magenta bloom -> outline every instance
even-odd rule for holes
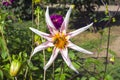
[[[50,16],[51,19],[56,29],[60,29],[61,26],[63,22],[63,17],[60,15],[54,14]]]
[[[11,5],[14,1],[15,0],[11,0],[5,1],[3,0],[2,4],[6,6],[7,6]]]

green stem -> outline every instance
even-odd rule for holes
[[[17,80],[17,77],[13,77],[16,79],[14,80]]]
[[[62,61],[61,66],[60,76],[59,80],[61,80],[61,75],[63,74],[63,70],[64,66],[63,68],[64,64]]]
[[[44,67],[46,63],[46,61],[45,50],[43,50],[43,54],[44,60]],[[44,76],[43,80],[46,80],[46,70],[44,70]],[[42,42],[44,41],[43,38],[41,38]]]
[[[106,61],[104,73],[104,78],[105,78],[107,70],[108,62],[108,54],[110,41],[110,35],[111,27],[109,25],[108,32],[108,38],[107,45],[106,56],[105,61]],[[105,25],[105,27],[110,23],[112,19],[117,13],[120,7],[120,5],[118,5],[118,7],[116,11],[112,16],[109,10],[108,13],[109,18],[110,16],[109,20]],[[101,0],[101,1],[106,8],[107,4],[105,4],[103,0]]]
[[[44,61],[44,65],[45,67],[46,59],[45,54],[45,50],[43,50]],[[44,79],[42,80],[46,80],[46,70],[44,70]]]
[[[53,80],[55,80],[55,76],[54,71],[55,73],[54,65],[54,61],[53,64],[53,73],[52,77],[53,75]]]
[[[34,13],[33,15],[34,11],[34,4],[32,0],[32,26],[33,28],[34,20]],[[26,80],[27,75],[28,71],[28,66],[27,66],[24,77],[24,80]],[[34,44],[34,40],[33,42],[34,38],[33,33],[32,34],[32,45]],[[28,64],[30,64],[31,59],[31,55],[28,61]],[[32,53],[32,52],[31,51],[31,53]]]
[[[26,80],[27,75],[28,71],[28,66],[27,66],[24,77],[24,80]],[[28,64],[30,64],[31,59],[31,55],[28,61]]]
[[[40,17],[39,13],[40,13],[38,9],[38,17],[37,15],[38,21],[38,28],[39,26],[39,17]]]

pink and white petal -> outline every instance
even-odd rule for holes
[[[46,42],[45,42],[42,44],[36,47],[33,51],[31,55],[31,57],[36,53],[48,47],[50,47],[54,46],[53,43],[52,43],[48,41]]]
[[[62,24],[60,30],[60,32],[64,32],[66,35],[66,30],[69,22],[69,18],[72,10],[72,7],[70,7],[68,11]]]
[[[58,54],[59,50],[58,48],[54,47],[53,52],[48,62],[44,67],[44,70],[47,70],[51,65],[56,58]]]
[[[93,25],[93,23],[90,24],[82,28],[80,28],[72,32],[68,33],[68,36],[70,36],[70,38],[75,36],[83,32],[89,28],[89,27]]]
[[[79,73],[72,64],[72,63],[68,55],[68,49],[66,47],[65,49],[61,49],[60,51],[62,56],[64,60],[68,66],[69,67],[77,73]]]
[[[88,54],[93,54],[93,53],[80,47],[76,45],[71,42],[69,42],[68,47],[80,52]]]
[[[54,25],[51,20],[50,16],[49,15],[49,7],[47,5],[47,9],[45,15],[46,22],[48,27],[51,34],[53,34],[57,31]]]
[[[50,34],[45,33],[38,30],[34,28],[30,28],[32,27],[28,28],[33,31],[33,32],[46,39],[49,41],[53,40],[52,39],[51,37],[50,39]]]

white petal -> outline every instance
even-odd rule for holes
[[[47,70],[51,65],[56,58],[58,54],[59,50],[58,48],[55,48],[54,47],[53,52],[47,64],[45,65],[44,70]]]
[[[93,53],[82,48],[76,45],[71,42],[69,42],[68,47],[80,52],[89,54],[93,54]]]
[[[50,18],[49,13],[49,7],[47,5],[47,9],[45,14],[46,22],[50,32],[52,33],[50,34],[54,34],[56,31],[56,29]]]
[[[72,64],[70,59],[69,58],[68,53],[68,49],[66,48],[61,50],[60,51],[62,56],[64,60],[68,66],[69,67],[77,73],[79,73]]]
[[[49,41],[53,40],[50,38],[50,34],[45,33],[38,30],[34,28],[29,27],[31,28],[29,29],[33,31],[33,32],[46,39]]]
[[[82,28],[80,28],[72,32],[71,32],[67,34],[71,37],[70,38],[75,36],[83,32],[89,28],[89,27],[93,25],[93,23],[90,24]]]
[[[66,15],[64,20],[60,29],[60,32],[65,32],[66,34],[66,30],[69,22],[69,18],[72,10],[72,7],[70,7]]]
[[[44,43],[36,47],[31,55],[31,57],[36,53],[39,51],[40,51],[48,47],[50,47],[54,46],[53,43],[47,41],[47,42]]]

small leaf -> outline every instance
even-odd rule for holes
[[[90,77],[89,80],[96,80],[94,77]]]
[[[1,69],[0,72],[0,80],[3,80],[3,73]]]
[[[56,72],[60,72],[61,70],[61,68],[58,68],[54,71]]]
[[[81,80],[87,80],[87,78],[86,77],[82,77]]]
[[[4,60],[7,56],[7,48],[5,42],[6,41],[2,38],[4,37],[0,37],[0,48],[1,52],[0,50],[1,54],[1,56]]]
[[[113,50],[109,49],[108,51],[111,55],[115,56],[116,54]]]
[[[65,80],[65,74],[61,74],[60,80]]]
[[[113,80],[112,76],[110,75],[106,75],[105,80]]]
[[[71,50],[69,53],[69,56],[72,60],[75,59],[75,55]]]
[[[30,62],[30,64],[28,64],[31,70],[38,70],[39,68],[35,66]]]
[[[78,67],[79,69],[81,64],[78,64],[74,62],[73,61],[73,65],[76,66],[74,67],[78,69]]]

